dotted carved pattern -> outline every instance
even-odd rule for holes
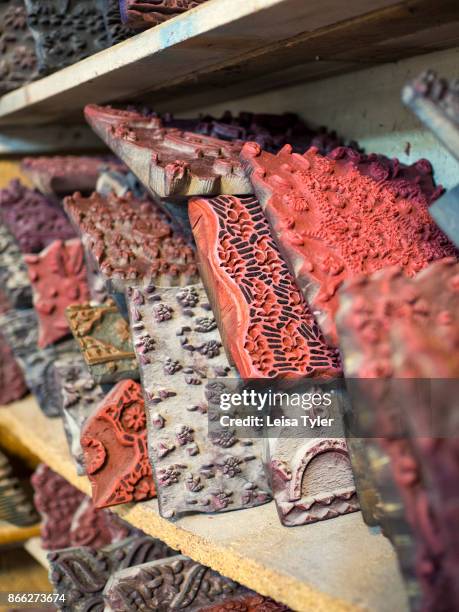
[[[137,365],[130,335],[129,325],[120,314],[114,302],[110,299],[106,304],[94,306],[87,304],[69,306],[66,311],[70,328],[80,348],[92,375],[96,382],[115,382],[121,378],[129,378],[136,375]]]
[[[79,227],[85,246],[106,278],[133,283],[152,280],[167,285],[178,285],[192,282],[197,274],[194,251],[180,234],[175,233],[165,216],[152,201],[139,200],[129,193],[121,198],[112,193],[106,197],[94,192],[89,199],[77,194],[65,199],[65,207],[75,224]]]
[[[34,41],[31,33],[27,25],[25,9],[21,0],[9,0],[0,4],[0,94],[20,87],[38,76]]]
[[[139,534],[125,539],[118,543],[98,549],[84,546],[66,549],[47,554],[50,565],[50,579],[56,592],[61,595],[65,595],[65,601],[58,605],[63,612],[85,612],[89,611],[100,612],[104,611],[104,604],[103,591],[111,575],[131,566],[147,563],[156,560],[176,554],[163,543],[151,537]]]
[[[12,180],[7,188],[0,190],[0,215],[3,222],[16,239],[23,253],[38,253],[55,240],[66,240],[76,236],[63,211],[49,199],[36,191],[27,188],[17,180]]]
[[[85,303],[89,298],[89,291],[87,285],[82,243],[76,239],[65,241],[55,241],[38,255],[26,255],[24,259],[28,267],[29,277],[32,284],[34,305],[39,321],[39,331],[38,346],[42,348],[53,343],[69,334],[69,328],[65,313],[67,306],[74,303]]]
[[[408,523],[415,538],[412,547],[415,551],[415,561],[409,569],[416,575],[422,590],[427,609],[441,609],[440,602],[452,597],[451,591],[454,580],[449,582],[447,549],[452,536],[448,533],[452,522],[441,517],[447,500],[439,496],[436,508],[435,497],[429,492],[420,460],[436,446],[432,439],[423,441],[416,436],[398,439],[391,435],[393,420],[403,418],[402,425],[407,426],[406,419],[411,419],[415,432],[422,419],[422,409],[418,403],[410,410],[410,398],[402,414],[393,411],[390,405],[395,405],[388,386],[390,378],[448,377],[458,375],[457,360],[450,357],[457,354],[459,343],[458,309],[459,303],[459,266],[452,257],[433,264],[411,280],[406,278],[401,270],[396,268],[381,272],[371,278],[352,282],[342,294],[342,306],[339,312],[338,320],[342,341],[341,345],[347,375],[352,377],[381,379],[375,398],[368,394],[366,410],[375,412],[374,426],[381,437],[380,446],[391,462],[390,483],[377,464],[370,463],[373,479],[379,485],[382,502],[382,521],[397,546],[397,536],[400,530],[391,504],[390,512],[385,513],[385,505],[392,501],[390,490],[395,484],[404,505],[399,513]],[[444,441],[445,467],[448,463],[447,452],[455,453],[451,439]],[[437,474],[445,473],[439,465]],[[457,479],[457,466],[453,470]]]
[[[322,157],[312,148],[303,155],[292,154],[289,146],[284,147],[276,156],[262,151],[256,143],[246,143],[241,156],[252,175],[254,187],[280,246],[297,280],[312,308],[318,311],[318,320],[327,336],[336,344],[337,337],[334,319],[338,305],[337,291],[343,281],[361,275],[365,275],[395,264],[402,265],[406,276],[413,276],[435,259],[456,254],[456,250],[433,222],[428,213],[429,200],[415,180],[406,180],[393,186],[385,167],[376,160],[370,163],[374,166],[371,176],[361,172],[352,161],[341,160],[339,151],[336,160]]]
[[[149,451],[156,478],[161,514],[170,517],[189,512],[218,512],[259,505],[270,500],[269,489],[261,459],[261,446],[259,441],[237,439],[231,431],[209,438],[205,386],[216,377],[236,376],[236,372],[230,368],[222,346],[216,323],[203,286],[199,284],[182,288],[162,288],[148,287],[144,290],[132,290],[128,293],[131,325],[135,348],[141,372],[149,421]]]
[[[209,283],[218,283],[214,272],[224,280],[228,277],[233,281],[228,292],[236,303],[235,309],[240,318],[240,308],[246,311],[248,323],[239,337],[236,330],[240,329],[241,320],[224,319],[229,307],[225,304],[219,303],[219,310],[223,312],[224,335],[228,342],[240,374],[247,377],[308,376],[340,375],[339,357],[336,349],[327,346],[309,307],[299,291],[271,235],[268,223],[256,198],[239,198],[228,196],[221,196],[211,200],[195,200],[190,207],[190,217],[198,246],[202,253],[203,266],[214,256],[217,260],[216,265],[208,275]],[[196,223],[201,213],[204,218],[216,214],[219,221],[213,236],[201,229]],[[209,290],[218,300],[227,298],[219,294],[218,285]],[[240,351],[248,353],[250,365],[239,358]]]
[[[105,594],[111,609],[115,612],[123,611],[127,609],[134,611],[156,611],[161,612],[176,609],[201,609],[201,606],[219,602],[230,596],[242,594],[247,590],[229,579],[222,576],[216,572],[183,556],[178,556],[169,559],[165,559],[130,569],[116,574],[109,583]]]
[[[136,29],[147,29],[185,12],[202,4],[208,0],[120,0],[121,19],[130,27]]]
[[[151,468],[148,457],[145,407],[140,385],[133,381],[127,380],[118,383],[99,405],[96,411],[88,419],[82,431],[81,440],[87,473],[93,488],[93,500],[97,508],[135,501],[143,501],[155,496],[155,490]]]
[[[132,111],[125,111],[94,105],[86,105],[85,114],[87,120],[96,132],[108,145],[139,177],[145,185],[161,197],[201,194],[237,193],[242,194],[252,192],[252,187],[242,168],[239,156],[243,142],[238,140],[228,141],[174,128],[164,128],[161,119]],[[150,158],[150,167],[146,170],[144,161],[147,154]]]

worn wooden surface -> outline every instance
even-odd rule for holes
[[[273,503],[247,510],[210,517],[199,515],[187,517],[175,523],[162,519],[158,514],[156,501],[118,507],[116,511],[126,520],[153,536],[160,537],[170,546],[225,575],[261,593],[284,603],[301,612],[326,612],[358,609],[364,607],[375,612],[405,612],[406,601],[392,548],[383,536],[365,526],[359,512],[312,525],[288,529],[279,524]],[[67,449],[62,423],[58,420],[48,419],[42,415],[32,397],[0,410],[0,444],[6,429],[20,441],[34,448],[35,454],[86,493],[90,494],[89,481],[83,477],[78,477]]]

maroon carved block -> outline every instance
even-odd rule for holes
[[[122,21],[130,27],[136,30],[146,29],[157,25],[169,19],[181,14],[206,2],[208,0],[119,0]]]
[[[290,608],[269,598],[252,593],[245,596],[235,598],[230,597],[217,604],[206,607],[200,609],[200,612],[274,612],[290,612]]]
[[[221,196],[214,199],[193,199],[188,209],[198,250],[201,274],[218,316],[222,337],[242,378],[277,377],[323,377],[340,375],[339,357],[336,349],[328,347],[310,309],[298,289],[271,235],[268,223],[256,198],[239,198],[228,196]]]
[[[38,347],[43,348],[68,335],[70,331],[65,314],[67,306],[76,303],[85,303],[89,298],[83,254],[83,248],[79,240],[55,241],[37,255],[25,255],[25,261],[28,267],[29,277],[32,284],[34,305],[39,321],[39,330]]]
[[[21,0],[3,0],[0,5],[0,95],[20,87],[38,76],[34,39],[27,25],[25,6]]]
[[[64,548],[71,545],[70,540],[70,530],[74,514],[86,496],[44,464],[40,464],[33,475],[31,479],[34,490],[34,503],[42,518],[41,540],[43,548],[50,550]]]
[[[39,252],[55,240],[66,240],[76,236],[63,211],[52,201],[36,191],[27,188],[17,180],[12,180],[7,188],[0,190],[0,215],[4,224],[15,237],[23,253],[35,253]]]
[[[454,444],[455,421],[452,399],[454,392],[447,393],[447,378],[456,378],[459,371],[457,347],[459,343],[458,307],[459,265],[452,257],[433,263],[413,279],[407,279],[401,269],[388,269],[370,278],[350,283],[342,293],[338,322],[346,372],[351,377],[363,379],[364,394],[360,400],[357,394],[354,408],[363,421],[370,424],[368,434],[379,438],[366,441],[368,447],[379,451],[369,463],[369,468],[380,495],[380,519],[386,533],[394,542],[405,574],[409,580],[416,576],[422,593],[424,610],[441,609],[459,600],[454,578],[458,561],[454,538],[453,512],[446,518],[447,508],[458,507],[451,481],[458,477],[455,462],[451,463]],[[426,379],[432,387],[428,396],[419,394],[420,379]],[[389,458],[390,471],[383,470]],[[371,378],[382,379],[368,384]],[[449,483],[441,490],[442,483]]]
[[[27,157],[22,160],[21,167],[22,173],[28,177],[36,188],[43,194],[52,195],[61,197],[77,192],[90,193],[95,190],[99,175],[103,169],[110,165],[116,167],[116,162],[96,157],[78,156],[67,156],[43,157]]]
[[[127,379],[117,384],[101,403],[96,411],[87,420],[81,434],[81,442],[85,460],[86,470],[92,486],[94,505],[99,508],[125,503],[150,499],[156,494],[151,468],[148,457],[145,407],[140,384]]]
[[[93,547],[82,546],[63,549],[48,554],[48,560],[50,564],[50,580],[54,586],[55,592],[63,598],[59,600],[59,606],[62,612],[98,612],[105,609],[103,595],[104,588],[111,575],[122,569],[176,554],[170,548],[160,541],[140,533],[134,537],[130,537],[119,542],[97,550]]]
[[[181,555],[147,563],[121,570],[112,575],[105,588],[104,597],[106,603],[112,612],[124,612],[128,610],[132,612],[143,611],[166,612],[173,609],[190,610],[200,610],[207,605],[224,601],[229,596],[242,595],[247,592],[245,588],[231,580],[222,576],[211,569]]]
[[[411,277],[434,259],[455,254],[455,249],[430,218],[428,208],[429,200],[415,181],[406,180],[404,190],[397,181],[393,185],[384,166],[376,160],[368,164],[365,157],[365,173],[361,172],[352,161],[322,157],[312,148],[303,155],[293,154],[290,146],[285,146],[276,156],[265,152],[255,143],[247,143],[242,152],[244,163],[251,176],[254,187],[281,250],[302,291],[313,310],[317,312],[318,321],[326,335],[334,343],[338,342],[334,319],[338,306],[337,291],[343,281],[364,274],[368,274],[393,264],[402,264],[406,275]]]
[[[105,197],[94,192],[90,198],[83,198],[78,194],[65,199],[65,208],[82,235],[83,243],[98,267],[110,291],[115,292],[123,292],[126,286],[152,282],[157,285],[175,286],[190,283],[197,278],[197,273],[194,250],[189,246],[183,236],[174,231],[165,216],[154,203],[148,200],[139,200],[129,193],[123,197],[119,197],[112,193]]]
[[[23,397],[27,392],[27,387],[21,370],[16,360],[10,347],[1,333],[0,335],[0,406],[13,402]]]
[[[107,107],[88,105],[85,108],[85,117],[93,129],[138,177],[145,186],[159,198],[180,197],[192,195],[245,194],[252,194],[252,187],[243,170],[238,157],[243,144],[241,140],[230,142],[176,129],[163,128],[159,118],[149,117],[130,111],[120,111]]]
[[[69,535],[70,546],[89,546],[97,549],[115,542],[121,541],[130,536],[135,530],[129,524],[125,522],[108,510],[100,509],[96,509],[91,499],[85,496],[72,518]]]

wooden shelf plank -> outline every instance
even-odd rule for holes
[[[368,0],[309,0],[211,0],[205,4],[56,73],[7,94],[0,99],[0,121],[3,125],[48,123],[75,113],[81,117],[81,110],[87,102],[101,103],[137,98],[151,92],[151,101],[166,96],[172,105],[174,100],[168,93],[174,86],[187,85],[181,103],[186,100],[187,94],[203,91],[214,92],[216,87],[224,87],[227,97],[233,83],[242,82],[261,89],[278,86],[281,78],[291,81],[300,78],[313,78],[394,59],[447,45],[453,45],[458,35],[445,36],[441,27],[437,37],[425,39],[426,21],[419,18],[423,33],[420,41],[409,39],[417,29],[416,10],[423,18],[428,0],[372,0],[370,10]],[[436,0],[435,23],[441,26],[448,20],[453,27],[454,0]],[[219,74],[216,82],[205,80],[211,74]],[[410,44],[398,44],[408,37]],[[388,40],[394,30],[396,40]],[[372,45],[378,43],[378,48],[373,51]]]
[[[17,526],[6,522],[7,521],[0,521],[0,546],[15,544],[25,541],[40,534],[40,524],[24,527]]]
[[[39,563],[47,570],[49,570],[49,563],[47,557],[48,552],[42,548],[41,542],[41,538],[39,537],[33,537],[29,539],[24,543],[24,547],[27,552]]]
[[[273,503],[257,508],[211,516],[198,515],[186,517],[174,523],[160,517],[156,501],[113,507],[123,518],[146,532],[167,542],[170,546],[263,594],[270,596],[300,611],[322,611],[369,609],[373,612],[403,612],[406,608],[406,601],[394,553],[388,541],[382,535],[364,526],[360,512],[303,527],[287,528],[280,525]],[[0,444],[5,431],[29,448],[53,469],[86,493],[90,494],[90,485],[86,477],[78,477],[68,452],[61,420],[48,418],[43,415],[31,396],[8,407],[0,407]]]

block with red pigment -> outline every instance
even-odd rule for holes
[[[59,603],[59,607],[62,612],[77,612],[100,611],[105,609],[103,594],[104,589],[111,575],[123,569],[174,555],[174,551],[159,540],[141,533],[97,550],[94,546],[82,546],[63,549],[48,554],[48,559],[50,566],[50,579],[57,594],[64,597]]]
[[[184,514],[200,512],[206,513],[227,511],[252,507],[265,503],[271,499],[270,491],[262,460],[262,444],[260,440],[238,439],[231,430],[208,436],[208,405],[205,386],[218,378],[237,377],[236,371],[230,367],[222,346],[215,319],[202,283],[183,288],[164,288],[152,286],[143,289],[132,289],[128,295],[133,340],[140,368],[149,422],[149,453],[155,475],[160,512],[166,518],[177,518]]]
[[[85,303],[89,298],[89,292],[86,279],[86,271],[82,243],[77,239],[64,241],[56,240],[38,254],[31,254],[25,255],[24,260],[27,265],[33,292],[33,303],[38,316],[39,324],[38,347],[43,348],[71,334],[65,314],[68,305]]]
[[[0,83],[0,95],[12,90],[16,89],[38,77],[37,62],[33,37],[27,25],[26,12],[22,0],[7,0],[0,3],[0,64],[1,68]]]
[[[458,501],[451,484],[458,476],[456,464],[450,461],[454,448],[453,438],[435,439],[435,430],[429,429],[428,425],[442,426],[442,432],[454,432],[455,420],[451,397],[455,393],[445,393],[448,383],[445,379],[457,377],[459,370],[457,358],[458,333],[459,265],[452,257],[431,264],[413,279],[407,279],[399,268],[382,271],[370,278],[353,281],[341,291],[341,306],[337,317],[347,377],[363,379],[363,392],[359,386],[353,400],[357,418],[367,424],[367,434],[379,438],[366,440],[370,456],[369,466],[380,497],[380,520],[384,530],[396,546],[402,568],[409,582],[417,578],[419,589],[409,589],[423,599],[426,610],[442,609],[444,602],[459,601],[453,577],[458,561],[453,520],[447,513]],[[428,397],[419,393],[420,379],[427,379],[432,386],[435,378],[444,380]],[[388,458],[390,470],[384,469]]]
[[[428,207],[433,195],[426,196],[424,187],[415,180],[393,181],[388,176],[386,167],[377,160],[370,162],[368,156],[363,156],[362,173],[359,164],[335,154],[336,159],[321,157],[314,148],[302,155],[294,154],[288,145],[275,155],[265,152],[255,143],[247,143],[242,152],[242,158],[251,178],[257,195],[271,226],[279,247],[309,304],[317,315],[318,321],[330,342],[337,343],[336,326],[334,320],[338,306],[337,290],[345,280],[368,274],[394,264],[402,264],[406,276],[413,276],[434,259],[455,254],[455,249],[429,216]]]
[[[341,375],[339,355],[336,349],[327,345],[308,305],[298,289],[271,235],[268,223],[256,198],[221,197],[209,200],[193,199],[188,208],[200,259],[201,274],[217,313],[222,336],[242,378],[328,378]],[[359,510],[345,440],[283,438],[266,442],[273,491],[281,520],[285,525],[298,525]]]
[[[141,30],[153,27],[202,4],[208,0],[119,0],[120,4],[121,19],[128,27],[137,30]]]
[[[0,224],[0,287],[12,308],[32,308],[32,291],[26,267],[24,263],[22,254],[14,238],[4,225]]]
[[[91,305],[90,303],[73,305],[68,307],[66,312],[71,331],[80,349],[86,364],[94,381],[99,384],[108,384],[117,382],[123,379],[138,379],[138,368],[132,344],[130,328],[127,322],[121,315],[113,300],[109,300],[105,304]]]
[[[22,172],[42,194],[61,197],[77,192],[90,193],[95,190],[97,181],[101,171],[107,168],[121,166],[115,160],[105,159],[99,157],[77,156],[67,156],[41,157],[27,157],[22,160],[21,167]]]
[[[155,488],[147,450],[146,416],[144,402],[140,385],[132,380],[126,380],[119,383],[113,388],[87,420],[82,430],[81,438],[86,470],[92,486],[92,495],[95,506],[101,508],[134,501],[145,501],[155,496]]]
[[[247,595],[238,597],[228,597],[219,603],[204,607],[200,609],[200,612],[290,612],[290,608],[269,598],[257,594],[251,593]]]
[[[76,465],[78,474],[83,475],[85,471],[82,448],[80,442],[81,429],[89,415],[96,409],[99,403],[106,395],[105,391],[92,378],[82,356],[78,354],[72,354],[66,358],[62,358],[55,362],[54,367],[57,386],[60,392],[61,412],[64,428],[69,448]]]
[[[95,192],[88,198],[84,198],[77,194],[65,199],[65,208],[81,235],[84,244],[106,282],[109,291],[123,293],[126,286],[153,283],[167,286],[184,285],[194,281],[198,277],[194,250],[181,235],[174,231],[167,219],[154,203],[149,200],[138,200],[129,193],[123,197],[119,197],[112,193],[105,197]]]
[[[124,539],[132,534],[133,530],[129,525],[107,510],[97,510],[89,498],[44,464],[40,464],[32,476],[31,480],[34,491],[34,503],[42,518],[42,528],[41,532],[42,546],[47,550],[54,550],[71,546],[91,546],[98,548]]]
[[[113,574],[107,583],[104,593],[104,598],[108,608],[113,612],[165,612],[178,609],[182,610],[197,611],[212,604],[220,603],[229,597],[247,594],[248,589],[187,557],[180,555],[172,557],[146,563],[121,570]]]
[[[159,117],[149,117],[133,111],[126,111],[94,105],[87,105],[84,110],[87,121],[104,142],[116,153],[137,176],[152,194],[161,198],[181,198],[191,195],[248,194],[252,193],[252,187],[242,168],[239,157],[243,142],[238,140],[230,142],[173,128],[164,128]]]
[[[55,240],[66,240],[75,237],[75,233],[59,205],[40,193],[26,187],[18,180],[12,180],[6,188],[0,190],[0,216],[4,224],[13,235],[23,253],[38,253]]]

